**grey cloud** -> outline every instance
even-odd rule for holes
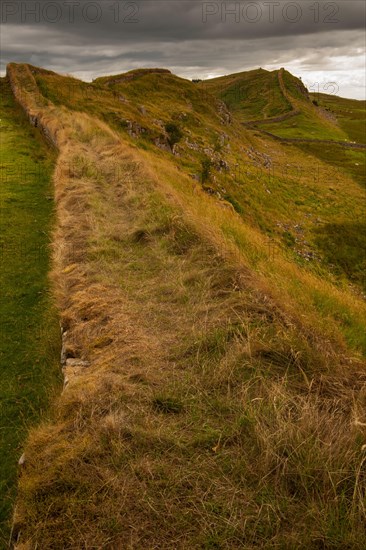
[[[233,2],[207,2],[192,0],[136,0],[132,2],[102,0],[98,2],[91,2],[87,0],[50,2],[46,0],[36,2],[31,0],[23,1],[4,0],[2,7],[2,21],[6,24],[20,25],[24,24],[61,30],[69,35],[74,35],[78,41],[92,37],[99,42],[118,40],[123,42],[132,39],[148,41],[155,39],[163,41],[222,39],[234,40],[251,37],[256,38],[358,29],[364,28],[365,9],[364,3],[354,0],[331,2],[304,0],[291,1],[283,0],[269,0]],[[40,21],[35,21],[35,10]]]
[[[349,57],[351,65],[360,70],[359,51],[364,51],[364,32],[365,4],[361,1],[341,1],[335,2],[306,0],[288,1],[278,0],[270,1],[214,2],[167,0],[137,0],[131,3],[120,0],[105,0],[97,2],[81,0],[75,3],[75,17],[70,23],[68,7],[73,3],[64,1],[14,2],[4,0],[2,6],[2,47],[1,70],[10,61],[34,63],[61,72],[75,73],[89,79],[103,74],[123,72],[136,67],[164,66],[185,77],[225,74],[258,67],[277,66],[295,62],[295,66],[308,71],[338,70],[333,61],[338,56]],[[29,8],[39,4],[39,22],[34,22],[34,16],[25,12],[24,4]],[[229,10],[237,6],[237,23],[233,15],[228,14],[225,21],[225,10]],[[250,23],[247,19],[254,17],[259,7],[261,16],[257,22]],[[355,82],[360,77],[350,70],[350,82]],[[49,22],[59,12],[61,16],[59,22]],[[301,13],[301,17],[294,23],[287,21]],[[269,3],[273,8],[273,22],[270,21]],[[87,22],[96,15],[100,16],[96,23]],[[208,13],[204,23],[203,13]]]

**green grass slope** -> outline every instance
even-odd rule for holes
[[[366,265],[366,227],[362,215],[352,221],[340,221],[333,223],[328,223],[315,231],[317,244],[322,251],[330,266],[340,273],[348,273],[349,280],[356,280],[365,287],[366,281],[365,275]],[[347,99],[335,96],[323,94],[310,94],[311,99],[320,112],[340,128],[345,135],[344,141],[348,141],[366,144],[366,102]],[[364,150],[348,149],[328,143],[321,146],[314,144],[303,144],[299,146],[303,151],[309,153],[331,165],[339,167],[363,187],[366,185],[366,156]],[[313,135],[317,135],[316,129],[309,128]]]
[[[248,71],[206,80],[196,84],[199,88],[212,94],[224,101],[233,113],[235,113],[239,120],[246,122],[252,120],[270,118],[289,112],[292,108],[290,103],[286,99],[283,94],[279,85],[278,78],[278,71],[274,71],[270,72],[263,69]]]
[[[0,369],[1,373],[0,392],[0,426],[1,434],[0,457],[0,546],[5,548],[9,539],[11,510],[14,504],[18,462],[29,427],[44,417],[52,390],[58,378],[59,340],[59,329],[56,314],[52,307],[48,281],[50,232],[53,217],[52,190],[50,180],[54,158],[35,130],[31,128],[21,109],[15,103],[8,81],[1,78],[0,130],[1,134],[0,226],[0,251],[1,259],[0,282]]]
[[[333,116],[343,131],[347,133],[349,140],[366,144],[366,101],[354,100],[340,97],[333,95],[317,93],[314,93],[309,95],[318,105],[320,107],[328,112],[330,116]]]
[[[346,132],[327,111],[317,108],[302,82],[286,70],[266,71],[262,69],[217,78],[205,81],[198,84],[202,89],[207,90],[223,100],[240,121],[247,123],[256,120],[259,127],[282,138],[298,138],[342,141],[347,140],[348,136]],[[280,120],[284,114],[284,119]]]

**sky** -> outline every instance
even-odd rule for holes
[[[272,70],[283,67],[301,78],[310,90],[358,99],[365,99],[366,50],[365,23],[366,3],[362,0],[342,0],[333,2],[326,0],[273,0],[232,2],[191,0],[107,0],[91,1],[85,0],[23,1],[1,0],[1,75],[5,74],[6,64],[10,62],[25,62],[89,81],[99,76],[122,73],[139,67],[163,67],[182,77],[204,79],[259,68]]]

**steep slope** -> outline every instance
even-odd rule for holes
[[[202,88],[211,92],[216,96],[222,98],[241,121],[248,125],[254,125],[263,130],[284,139],[300,139],[327,140],[348,142],[349,138],[347,134],[326,111],[318,108],[310,98],[308,91],[300,80],[284,69],[270,72],[260,69],[205,81],[198,84]]]
[[[292,105],[283,94],[278,77],[278,71],[274,71],[270,72],[263,69],[253,70],[254,71],[243,72],[198,82],[197,86],[221,99],[227,104],[230,109],[241,121],[246,122],[254,120],[261,120],[280,116],[287,115],[292,111]]]
[[[366,537],[363,519],[365,415],[362,345],[365,308],[360,298],[292,262],[280,248],[274,255],[255,217],[231,210],[221,198],[204,191],[210,175],[202,170],[200,183],[190,176],[191,167],[204,160],[232,162],[240,152],[253,156],[261,167],[267,160],[264,141],[227,116],[226,109],[215,115],[216,102],[202,106],[195,86],[166,73],[145,73],[112,85],[109,80],[90,86],[102,95],[78,111],[84,84],[78,83],[73,97],[64,101],[63,79],[32,67],[11,64],[7,71],[15,94],[30,118],[60,150],[55,178],[58,225],[54,239],[54,278],[63,329],[65,389],[55,406],[55,418],[31,433],[26,448],[13,533],[19,548],[271,548],[319,548],[319,544],[362,549]],[[181,138],[177,129],[163,123],[176,124],[165,113],[173,92],[188,105],[183,112],[195,122],[179,125]],[[219,130],[229,137],[224,158],[222,150],[207,151],[207,145]],[[158,115],[159,141],[138,129]],[[342,188],[346,179],[351,195],[361,190],[339,172],[338,195],[348,200]],[[285,164],[296,151],[285,154],[278,143],[270,153]],[[276,178],[281,193],[291,191],[291,177]],[[126,104],[131,124],[116,125]],[[253,189],[263,187],[257,181],[248,192],[259,210],[260,200]],[[217,186],[226,175],[216,167],[215,174]],[[302,156],[304,170],[310,167],[314,159]],[[313,183],[314,195],[321,197],[321,184]],[[58,86],[58,106],[49,101]],[[117,119],[106,124],[114,107]],[[322,177],[328,166],[320,164]]]

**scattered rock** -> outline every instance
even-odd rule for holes
[[[144,127],[137,123],[138,122],[127,120],[123,120],[122,123],[127,129],[127,132],[130,136],[131,137],[135,139],[141,136],[141,134],[145,134],[148,133],[148,129]]]
[[[218,171],[222,171],[223,170],[228,171],[230,170],[230,166],[228,162],[223,159],[219,159],[216,166]]]
[[[187,117],[187,113],[183,112],[181,112],[177,117],[178,120],[185,120]]]
[[[161,135],[153,140],[154,145],[163,150],[171,152],[171,148],[169,143],[167,137],[162,134]]]
[[[200,150],[200,146],[196,143],[194,142],[190,142],[187,137],[185,140],[185,142],[188,148],[195,151],[199,151]]]
[[[118,100],[123,103],[126,104],[130,103],[129,102],[129,101],[126,97],[121,94],[118,95]]]
[[[222,123],[222,124],[227,125],[231,124],[232,120],[230,111],[229,111],[224,102],[218,100],[217,105],[217,111]]]
[[[180,156],[181,152],[182,154],[182,149],[179,144],[175,143],[172,148],[172,153],[176,156]]]
[[[219,133],[218,142],[221,147],[223,147],[228,144],[226,143],[229,141],[229,137],[228,134],[224,133],[220,134]]]
[[[24,452],[19,459],[18,462],[19,467],[24,465],[26,461],[26,456]]]
[[[69,358],[67,359],[66,360],[66,367],[83,367],[85,368],[90,366],[90,362],[82,360],[78,358]]]
[[[271,157],[267,154],[266,153],[262,153],[256,150],[251,146],[250,148],[246,150],[246,153],[256,166],[263,166],[266,168],[270,168],[272,165],[272,161]]]
[[[164,130],[165,132],[165,124],[162,120],[158,119],[152,119],[152,123],[156,126],[160,127],[159,128]]]
[[[65,365],[66,363],[67,356],[66,351],[66,343],[67,331],[64,331],[62,327],[61,328],[62,343],[61,348],[61,365]]]
[[[218,194],[216,190],[210,186],[206,184],[204,185],[203,186],[203,190],[208,194],[212,195],[216,195]]]

